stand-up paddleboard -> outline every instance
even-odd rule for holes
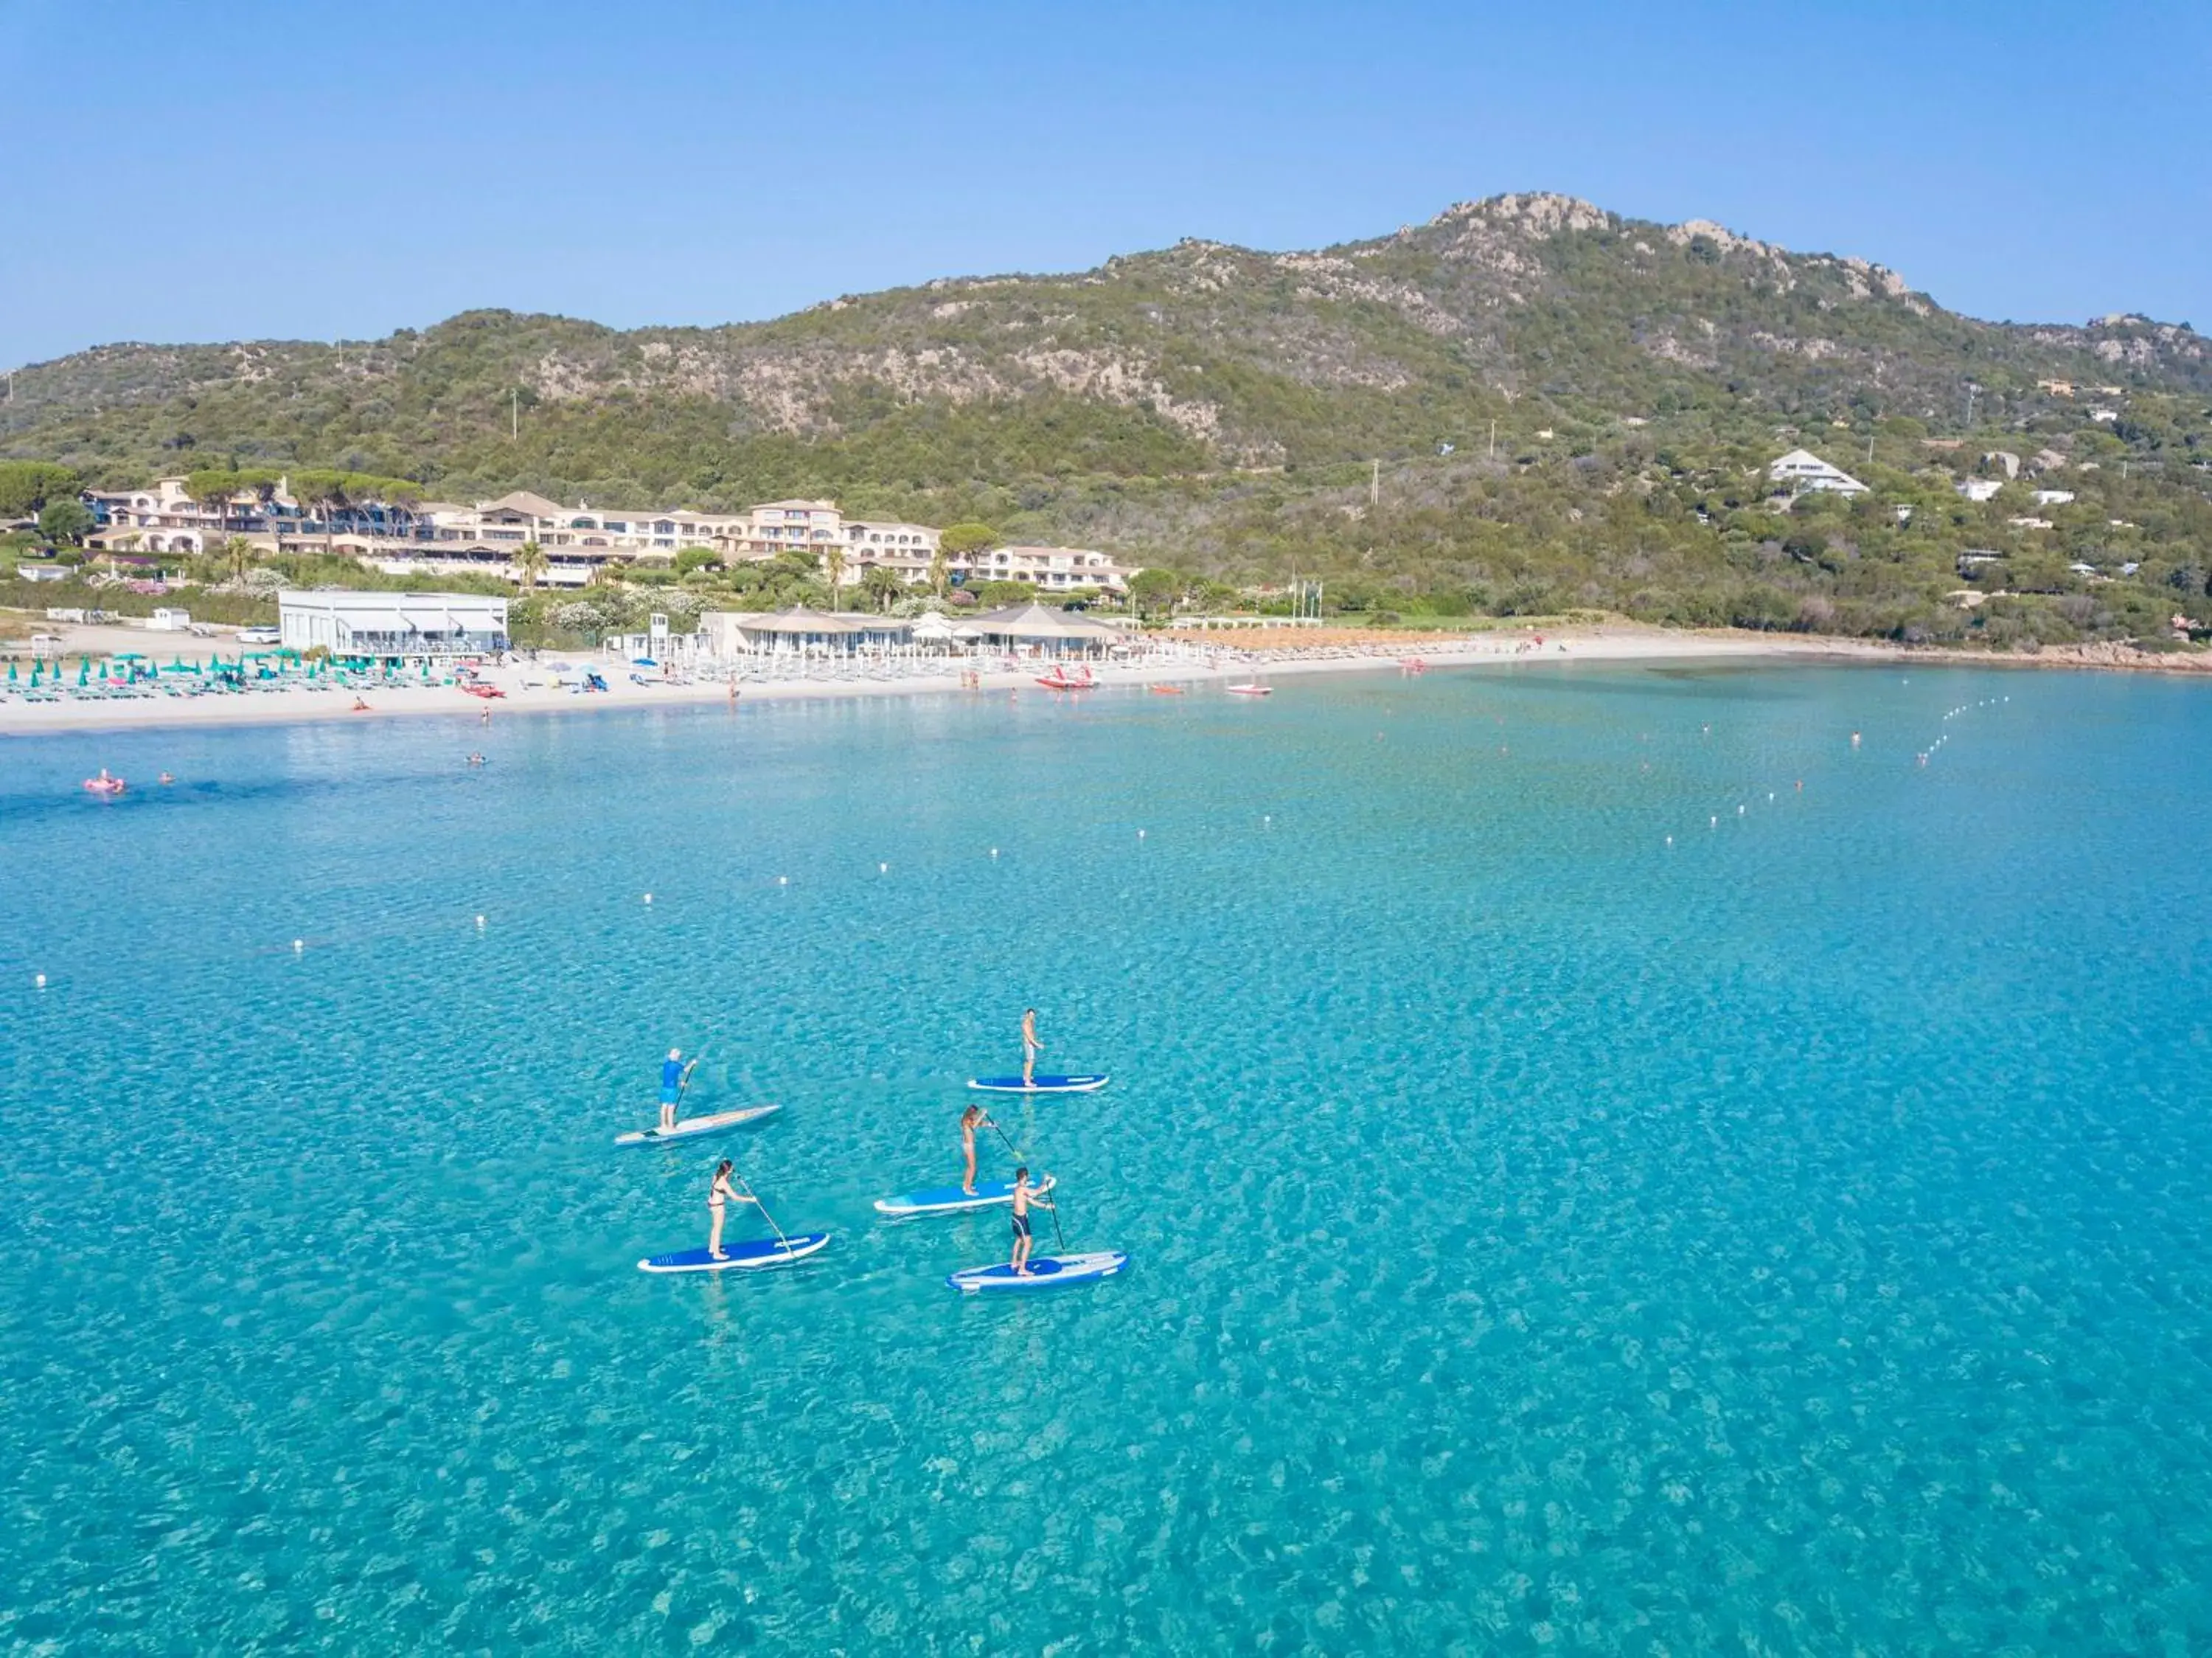
[[[678,1141],[720,1132],[763,1119],[782,1109],[780,1104],[773,1103],[733,1110],[708,1116],[679,1120],[672,1129],[665,1131],[657,1127],[617,1135],[614,1143],[617,1146],[633,1146]]]
[[[726,1241],[721,1258],[712,1257],[705,1247],[640,1259],[639,1270],[651,1273],[709,1272],[736,1269],[754,1269],[782,1265],[819,1251],[830,1241],[830,1234],[822,1233]]]
[[[927,1189],[876,1200],[874,1206],[878,1213],[894,1217],[955,1213],[1012,1204],[1014,1188],[1012,1182],[979,1182],[972,1194],[957,1186]],[[1042,1183],[1030,1187],[1033,1196],[1049,1192],[1056,1182],[1048,1175]]]
[[[962,1270],[947,1277],[948,1286],[968,1294],[1032,1291],[1115,1276],[1124,1269],[1128,1259],[1124,1253],[1109,1251],[1033,1258],[1029,1264],[1029,1277],[1017,1276],[1009,1263]]]
[[[1026,1084],[1019,1076],[971,1078],[967,1085],[971,1090],[1006,1093],[1088,1093],[1104,1088],[1110,1079],[1106,1074],[1066,1076],[1038,1076]]]

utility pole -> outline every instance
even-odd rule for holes
[[[1968,381],[1966,421],[1966,429],[1971,432],[1973,423],[1974,402],[1979,387],[1973,382]]]
[[[1370,506],[1379,506],[1379,459],[1371,461],[1370,493]]]
[[[511,442],[519,442],[519,388],[511,388]]]

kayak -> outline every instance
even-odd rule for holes
[[[791,1234],[782,1239],[773,1237],[726,1242],[721,1258],[712,1257],[704,1247],[643,1259],[637,1263],[641,1271],[651,1273],[706,1272],[769,1267],[791,1262],[819,1251],[830,1240],[829,1233]]]
[[[1035,1291],[1115,1276],[1125,1268],[1128,1258],[1123,1253],[1110,1251],[1031,1258],[1028,1277],[1016,1275],[1009,1263],[966,1269],[950,1275],[946,1281],[949,1286],[967,1294]]]
[[[1038,1076],[1026,1084],[1019,1076],[971,1078],[967,1085],[971,1090],[1008,1093],[1088,1093],[1103,1088],[1110,1079],[1106,1074]]]
[[[672,1129],[664,1131],[657,1127],[618,1135],[613,1143],[619,1147],[669,1143],[720,1132],[763,1119],[781,1111],[781,1104],[771,1103],[696,1118],[680,1119]]]
[[[974,1192],[969,1193],[957,1186],[927,1189],[876,1200],[874,1207],[879,1214],[899,1217],[962,1212],[1012,1204],[1013,1193],[1012,1182],[978,1182]],[[1030,1187],[1033,1195],[1049,1192],[1056,1182],[1048,1175],[1042,1183]]]

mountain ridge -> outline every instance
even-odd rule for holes
[[[617,329],[584,320],[482,308],[368,341],[105,346],[16,372],[16,402],[0,405],[0,457],[60,461],[111,485],[202,467],[325,467],[413,480],[441,499],[483,499],[520,487],[560,500],[727,509],[787,496],[833,497],[865,515],[989,523],[1025,540],[1066,540],[1244,584],[1283,581],[1293,564],[1379,606],[1607,607],[1652,619],[2052,639],[2163,627],[2175,604],[2202,596],[2212,554],[2212,345],[2188,326],[2118,313],[2081,324],[1989,322],[1948,310],[1886,265],[1856,256],[1795,252],[1700,218],[1662,225],[1549,192],[1458,202],[1421,224],[1317,249],[1267,252],[1196,237],[1073,272],[954,277],[822,302],[763,322]],[[1849,503],[1774,494],[1765,467],[1801,444],[1845,462],[1873,488]],[[2038,594],[2024,623],[2010,597],[1958,614],[1961,579],[1980,592]]]

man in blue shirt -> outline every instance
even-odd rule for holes
[[[672,1048],[661,1069],[659,1127],[664,1133],[676,1127],[678,1107],[690,1067],[684,1064],[679,1049]]]

